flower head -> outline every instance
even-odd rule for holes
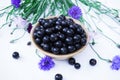
[[[32,28],[32,24],[30,23],[29,22],[27,29],[27,30],[29,34]]]
[[[15,25],[19,28],[25,28],[28,24],[28,22],[21,17],[19,16],[17,17],[15,17],[14,20]]]
[[[54,67],[55,63],[53,61],[51,57],[47,56],[44,57],[44,59],[43,57],[39,63],[39,68],[46,71],[47,70],[49,70]]]
[[[119,70],[120,68],[120,56],[116,55],[118,56],[116,56],[113,58],[111,68],[114,70]]]
[[[20,6],[20,4],[21,0],[11,0],[11,4],[16,8],[19,8]]]
[[[73,6],[69,9],[68,14],[68,15],[75,19],[80,19],[80,18],[82,15],[81,9],[77,6]]]

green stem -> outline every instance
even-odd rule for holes
[[[38,50],[36,48],[35,52],[36,54],[39,58],[43,58],[38,54]]]
[[[106,59],[101,57],[93,47],[89,42],[89,45],[94,52],[100,60],[101,60],[111,63],[109,62],[113,62],[109,59]]]
[[[10,41],[10,43],[14,43],[18,40],[20,39],[25,35],[26,31],[25,31],[21,37],[20,35],[20,37]]]
[[[11,5],[5,8],[0,10],[1,11],[5,10],[13,6]]]

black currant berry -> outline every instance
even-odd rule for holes
[[[81,65],[79,63],[75,63],[74,66],[76,69],[80,69]]]
[[[90,59],[89,63],[91,66],[95,66],[97,62],[96,59]]]
[[[18,59],[20,57],[18,52],[13,52],[12,57],[16,59]]]
[[[56,74],[55,76],[55,80],[62,80],[63,78],[64,77],[60,74]]]
[[[70,65],[74,65],[76,62],[74,58],[70,58],[69,57],[68,62]]]

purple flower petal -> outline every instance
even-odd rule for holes
[[[53,61],[51,57],[45,56],[47,57],[42,58],[40,62],[39,63],[39,67],[41,70],[45,70],[45,71],[49,70],[54,67],[55,63]]]
[[[68,14],[68,15],[75,19],[80,19],[80,18],[82,15],[81,9],[77,6],[73,6],[69,9]]]
[[[114,70],[119,70],[120,68],[120,56],[118,55],[113,58],[111,68]]]
[[[11,4],[16,8],[19,8],[20,6],[20,4],[21,0],[11,0]]]

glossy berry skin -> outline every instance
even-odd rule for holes
[[[60,74],[56,74],[55,76],[55,80],[63,80],[63,76]]]
[[[46,43],[50,42],[49,41],[49,36],[44,36],[43,38],[43,42]]]
[[[81,45],[79,44],[75,44],[75,46],[77,50],[81,48]]]
[[[49,51],[50,50],[50,46],[47,44],[43,44],[43,48],[45,51]]]
[[[18,52],[13,52],[12,56],[14,59],[18,59],[20,57]]]
[[[70,36],[74,34],[74,31],[72,29],[68,29],[66,33],[69,37]]]
[[[72,37],[67,37],[65,40],[67,44],[72,44],[73,42],[73,41]]]
[[[91,66],[95,66],[97,62],[96,59],[90,59],[89,63]]]
[[[57,56],[60,52],[59,48],[55,47],[52,47],[51,49],[52,53],[56,54]]]
[[[74,46],[70,45],[68,46],[68,50],[70,53],[75,51],[76,49]]]
[[[39,44],[41,43],[41,40],[38,38],[36,38],[35,41],[38,45]]]
[[[75,42],[80,42],[81,39],[80,34],[79,36],[78,34],[73,37],[73,38]]]
[[[68,62],[70,65],[74,65],[76,62],[74,58],[70,58],[69,57]]]
[[[60,50],[61,54],[67,54],[68,51],[66,47],[62,47]]]
[[[74,65],[75,69],[80,69],[81,65],[79,63],[75,63]]]
[[[57,47],[61,47],[62,45],[62,41],[58,41],[53,44]]]
[[[51,34],[50,36],[50,40],[53,42],[58,40],[58,38],[56,34]]]
[[[59,40],[65,40],[65,35],[61,33],[57,36],[61,39]]]

